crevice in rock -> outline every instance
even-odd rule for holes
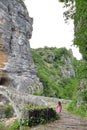
[[[9,78],[7,77],[0,77],[0,85],[3,85],[8,86],[9,80]]]
[[[10,42],[9,43],[9,47],[11,51],[11,49],[12,39],[13,39],[11,34]]]

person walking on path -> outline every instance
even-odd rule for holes
[[[62,105],[60,101],[59,100],[57,107],[57,113],[61,113],[62,109]]]

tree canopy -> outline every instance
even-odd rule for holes
[[[65,7],[67,7],[71,6],[70,10],[68,10],[68,12],[63,13],[66,15],[66,19],[71,18],[75,19],[74,20],[74,46],[75,44],[78,48],[79,46],[79,49],[82,55],[83,55],[83,60],[84,58],[87,62],[87,0],[75,0],[77,1],[73,0],[58,0],[61,2],[65,2]],[[75,11],[74,13],[73,9],[74,7]],[[74,5],[76,6],[73,6],[73,4],[74,2],[75,3]],[[72,14],[70,13],[73,12]]]
[[[73,3],[74,1],[75,5],[75,8],[74,6],[75,12],[72,13],[72,15],[69,15],[71,11],[72,9],[73,11],[72,7],[68,12],[68,15],[67,16],[67,11],[66,13],[65,11],[66,19],[69,18],[73,18],[74,20],[74,45],[78,46],[81,53],[82,53],[83,57],[83,60],[86,62],[83,62],[83,65],[82,63],[80,67],[80,63],[78,69],[78,71],[77,69],[79,75],[78,76],[80,80],[80,86],[82,82],[82,86],[84,86],[84,89],[78,93],[77,92],[77,96],[74,100],[70,105],[69,109],[72,111],[74,111],[74,113],[78,113],[76,114],[82,113],[83,116],[86,116],[87,110],[87,0],[67,0],[65,3],[65,7],[71,6],[71,5],[67,4],[71,2],[72,5]],[[79,108],[77,107],[79,99],[81,101],[82,99],[83,103],[80,103]],[[61,0],[59,1],[63,2],[66,0]],[[70,17],[66,17],[68,16],[69,16]]]

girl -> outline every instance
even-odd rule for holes
[[[60,101],[59,100],[57,107],[57,113],[60,113],[62,109],[62,106]]]

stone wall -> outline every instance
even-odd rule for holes
[[[42,90],[43,88],[42,84],[39,82],[39,78],[37,76],[37,70],[35,67],[33,62],[31,50],[29,40],[31,38],[32,34],[32,30],[33,30],[32,26],[33,22],[33,19],[29,17],[29,15],[24,3],[20,0],[0,0],[0,51],[3,47],[4,50],[3,53],[6,54],[6,61],[7,63],[4,68],[4,72],[8,78],[8,80],[4,80],[8,82],[8,86],[11,87],[15,88],[16,90],[28,93],[33,93],[33,92],[38,90]],[[3,78],[2,76],[1,79]],[[3,85],[2,83],[1,85]]]
[[[52,106],[53,102],[54,104],[56,103],[57,105],[58,101],[61,101],[62,104],[66,104],[72,102],[69,100],[60,99],[56,98],[53,98],[41,96],[37,96],[33,95],[20,92],[19,92],[12,88],[11,89],[4,86],[0,86],[0,96],[5,95],[6,100],[5,101],[7,100],[6,105],[8,101],[9,101],[9,102],[12,106],[14,110],[15,114],[19,120],[23,115],[21,114],[23,114],[22,111],[27,105],[36,105],[49,107]],[[2,106],[6,104],[3,103],[3,98],[0,103]]]

